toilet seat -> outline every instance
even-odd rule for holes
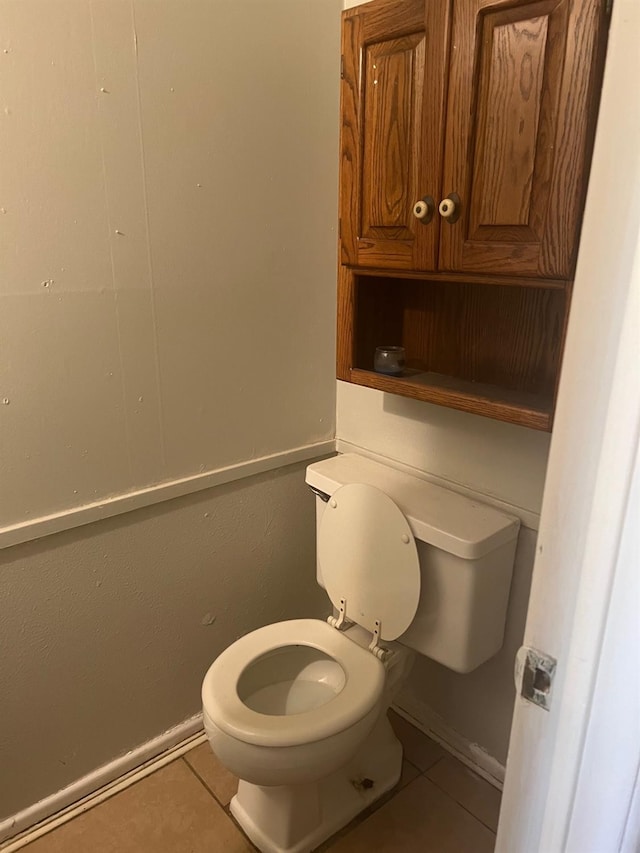
[[[406,518],[397,505],[388,495],[371,485],[362,483],[350,483],[340,487],[332,494],[319,526],[317,548],[319,563],[326,592],[337,610],[383,640],[395,640],[407,630],[414,619],[420,598],[421,582],[420,563],[415,540]]]
[[[323,621],[312,619],[301,619],[272,624],[247,634],[224,651],[211,666],[204,679],[202,690],[203,708],[213,723],[226,733],[246,743],[268,747],[294,746],[327,738],[357,723],[376,705],[382,694],[385,678],[384,666],[375,656]],[[346,676],[343,688],[330,701],[312,710],[290,715],[269,715],[256,712],[247,706],[238,696],[238,682],[245,669],[268,652],[288,646],[308,646],[322,652],[341,666]]]

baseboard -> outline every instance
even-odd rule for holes
[[[198,714],[127,753],[100,767],[68,786],[11,817],[0,822],[0,853],[12,853],[44,834],[125,788],[192,748],[207,737],[202,733],[202,715]]]
[[[505,772],[505,767],[485,750],[477,744],[472,742],[446,724],[446,722],[427,706],[410,698],[402,697],[401,704],[394,704],[393,709],[410,723],[437,742],[455,757],[499,790],[503,787]]]

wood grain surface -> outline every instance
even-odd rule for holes
[[[452,39],[456,49],[451,53],[443,186],[446,192],[455,191],[462,197],[462,215],[455,225],[441,228],[440,269],[569,278],[573,275],[601,78],[603,44],[606,31],[603,0],[456,0],[454,5]]]
[[[545,52],[547,47],[548,16],[489,25],[489,15],[485,20],[485,45],[476,111],[479,123],[474,172],[474,188],[470,210],[470,234],[483,225],[525,226],[528,231],[541,102]]]
[[[441,191],[441,155],[443,142],[446,74],[449,46],[450,0],[377,0],[343,13],[340,172],[341,260],[346,264],[402,269],[433,270],[436,265],[440,224],[437,216],[427,225],[412,216],[414,203],[428,194],[437,200]]]
[[[377,0],[343,13],[343,52],[337,377],[370,387],[542,430],[552,428],[603,69],[607,31],[605,0]],[[411,215],[414,202],[427,194],[437,201],[451,192],[461,196],[461,215],[453,225],[437,217],[426,227]],[[372,371],[376,345],[404,345],[408,366],[401,377],[383,376]]]
[[[372,368],[375,346],[399,344],[405,347],[408,367],[553,397],[559,352],[565,323],[565,292],[556,290],[519,289],[492,285],[473,285],[399,279],[380,279],[358,275],[355,280],[356,311],[354,342],[355,367]]]
[[[442,401],[449,391],[455,391],[458,409],[474,395],[482,397],[483,414],[491,414],[489,391],[479,392],[478,387],[490,387],[494,400],[502,406],[508,399],[511,420],[516,423],[514,410],[521,406],[529,413],[533,410],[544,413],[542,429],[550,423],[566,320],[567,290],[507,287],[489,284],[468,284],[399,278],[387,278],[353,274],[351,289],[355,311],[351,344],[354,370],[372,371],[375,348],[381,345],[401,345],[405,347],[407,368],[414,371],[448,377],[447,383],[438,382],[438,401]],[[403,377],[396,393],[411,391],[411,396],[427,400],[426,392],[406,385]],[[505,410],[499,407],[492,413],[494,417]],[[354,381],[353,369],[348,377]]]
[[[552,400],[520,392],[513,392],[494,386],[477,384],[433,373],[408,371],[406,376],[397,378],[359,369],[353,369],[351,382],[382,391],[397,394],[422,401],[543,431],[550,431],[552,422]]]

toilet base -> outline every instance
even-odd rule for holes
[[[231,812],[251,841],[264,853],[309,853],[397,784],[401,774],[402,748],[385,716],[381,718],[356,755],[348,764],[326,777],[315,782],[302,785],[269,787],[258,786],[241,780],[237,795],[233,797],[230,806]]]

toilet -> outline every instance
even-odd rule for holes
[[[422,654],[460,673],[470,672],[495,654],[502,645],[519,521],[494,508],[357,454],[347,453],[308,466],[306,481],[316,495],[317,581],[326,591],[334,610],[327,620],[297,619],[268,625],[243,636],[220,654],[208,670],[202,688],[204,727],[213,751],[224,766],[241,780],[230,810],[253,843],[264,853],[303,853],[310,852],[399,782],[403,751],[387,719],[387,711],[405,681],[416,654]]]

